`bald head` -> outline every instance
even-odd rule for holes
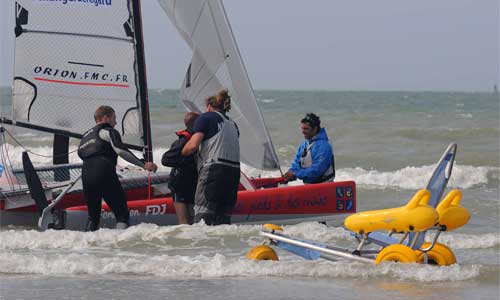
[[[192,130],[194,126],[194,124],[196,120],[199,116],[199,114],[195,112],[189,112],[185,114],[184,121],[185,125],[188,130]]]

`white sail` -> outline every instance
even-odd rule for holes
[[[139,67],[136,50],[136,37],[134,33],[134,12],[132,0],[60,1],[50,1],[16,0],[15,76],[13,87],[13,102],[12,121],[16,124],[37,129],[50,129],[77,137],[95,124],[93,113],[99,105],[107,105],[115,108],[118,124],[115,128],[123,134],[124,141],[139,148],[144,147],[144,106],[141,106],[141,87],[138,75]]]
[[[247,74],[233,35],[221,0],[191,0],[187,1],[165,0],[158,0],[174,25],[193,51],[193,57],[181,89],[181,95],[183,103],[189,110],[204,111],[207,96],[213,95],[223,87],[228,89],[232,98],[230,115],[236,122],[240,130],[241,161],[256,168],[267,170],[275,170],[279,168],[279,161],[266,128]]]

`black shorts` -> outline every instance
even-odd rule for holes
[[[172,196],[175,203],[182,203],[192,205],[194,205],[194,189],[192,193],[173,193],[173,195]]]

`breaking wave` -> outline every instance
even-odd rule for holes
[[[236,276],[271,276],[282,277],[297,276],[331,278],[389,278],[399,281],[432,282],[441,281],[460,281],[478,277],[484,272],[488,272],[489,265],[475,264],[460,264],[438,268],[426,265],[410,265],[389,263],[376,266],[347,261],[330,262],[326,261],[307,261],[280,250],[280,262],[246,260],[244,254],[252,247],[262,243],[262,239],[258,235],[259,225],[227,225],[212,227],[201,224],[190,226],[185,225],[164,227],[148,224],[143,224],[123,230],[102,229],[96,232],[53,231],[40,232],[32,230],[8,230],[0,232],[0,273],[7,274],[76,275],[130,274],[149,275],[171,278],[206,278]],[[296,225],[285,226],[285,231],[294,236],[325,241],[342,241],[348,239],[349,233],[341,228],[333,228],[317,223],[303,223]],[[500,238],[493,234],[476,235],[458,234],[449,234],[444,239],[450,247],[461,249],[474,249],[486,247],[497,247],[500,243]]]

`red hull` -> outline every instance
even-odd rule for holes
[[[343,214],[356,212],[356,193],[354,181],[345,181],[343,182],[332,182],[310,185],[262,188],[254,191],[239,191],[237,203],[233,211],[233,215],[271,215],[318,214]],[[167,214],[174,214],[175,210],[173,205],[173,201],[171,197],[160,198],[147,200],[136,200],[128,202],[128,206],[132,214],[156,215]],[[270,186],[274,186],[278,179],[269,178],[253,180],[256,183],[267,183],[264,185],[257,185],[263,187],[266,185]],[[70,211],[87,211],[86,206],[82,205],[81,206],[71,207],[66,210]],[[110,210],[108,206],[103,203],[103,210],[109,212]]]

